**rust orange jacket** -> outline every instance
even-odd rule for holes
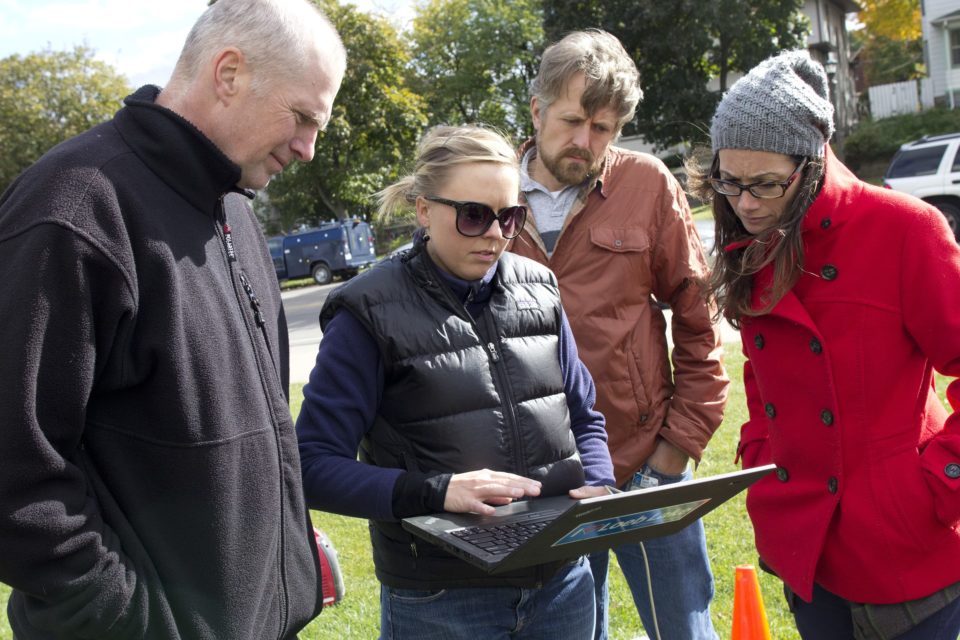
[[[711,310],[704,302],[697,282],[709,269],[681,187],[664,164],[650,155],[610,147],[600,176],[585,187],[568,216],[549,259],[530,215],[523,233],[511,244],[511,250],[550,267],[559,279],[563,306],[568,315],[581,358],[593,376],[597,387],[596,408],[606,416],[609,447],[618,484],[626,482],[647,460],[661,436],[699,461],[707,443],[722,419],[729,381],[722,366],[719,329],[710,322]],[[668,303],[672,309],[673,371],[668,354],[665,316],[653,299]]]
[[[933,387],[932,369],[953,377],[960,374],[960,251],[940,212],[916,198],[862,183],[828,151],[824,186],[803,220],[804,271],[797,283],[768,314],[744,320],[741,336],[747,360],[744,375],[750,420],[742,426],[739,452],[745,468],[773,461],[779,470],[748,489],[747,503],[761,557],[801,598],[810,599],[814,582],[845,599],[882,605],[924,597],[960,579],[960,416],[948,416]],[[772,274],[764,270],[755,276],[754,305]],[[952,406],[960,405],[960,383],[954,381],[947,390]]]

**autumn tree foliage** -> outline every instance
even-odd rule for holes
[[[861,67],[868,86],[904,81],[924,76],[926,72],[923,62],[922,30],[920,0],[861,0],[862,11],[858,12],[858,20],[863,24],[863,28],[853,32],[851,38],[856,60]]]

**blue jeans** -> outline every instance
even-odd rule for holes
[[[631,591],[636,608],[648,636],[653,640],[714,640],[718,638],[711,621],[709,606],[714,594],[714,582],[707,554],[704,530],[701,520],[697,520],[677,533],[644,541],[640,544],[630,544],[614,548],[618,562]],[[595,640],[607,640],[609,591],[607,582],[609,551],[592,553],[589,557],[596,587],[597,621]],[[645,465],[623,489],[632,489],[647,486],[643,478],[655,479],[659,485],[669,484],[691,479],[693,474],[690,469],[679,475],[662,475]],[[651,606],[644,555],[645,550],[655,605]]]
[[[595,609],[593,579],[584,557],[562,568],[543,588],[490,587],[482,588],[455,588],[428,591],[392,588],[381,584],[381,640],[581,640],[590,638],[593,634]]]
[[[813,640],[849,640],[854,638],[854,626],[852,618],[850,602],[814,584],[813,599],[809,604],[785,589],[785,594],[799,632],[802,638]],[[896,636],[896,640],[956,640],[960,635],[960,598],[956,600],[906,632]]]

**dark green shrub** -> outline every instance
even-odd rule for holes
[[[865,120],[846,138],[844,148],[844,161],[855,172],[864,164],[887,164],[902,144],[929,135],[960,132],[960,110],[953,110],[942,108],[934,108],[918,113],[894,116],[878,120]]]

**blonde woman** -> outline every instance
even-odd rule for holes
[[[593,579],[585,559],[536,566],[494,577],[403,531],[399,518],[439,511],[487,513],[516,499],[567,493],[576,498],[603,494],[614,479],[601,415],[594,410],[594,383],[578,356],[552,273],[531,261],[504,252],[508,241],[523,229],[527,209],[519,203],[518,161],[511,145],[499,134],[481,127],[437,127],[424,135],[413,174],[379,193],[381,216],[412,208],[420,227],[413,248],[384,262],[332,293],[320,313],[324,336],[297,425],[305,490],[310,507],[369,519],[374,561],[381,588],[381,633],[383,638],[451,639],[502,638],[590,638],[594,627]]]

